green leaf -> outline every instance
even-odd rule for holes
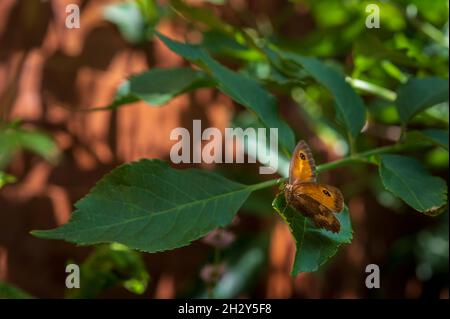
[[[319,229],[307,218],[287,205],[283,191],[275,197],[273,204],[274,208],[287,223],[296,242],[296,254],[291,273],[294,276],[301,272],[312,272],[316,271],[338,251],[339,246],[345,243],[351,243],[353,236],[349,213],[347,208],[342,212],[335,215],[341,224],[341,228],[340,232],[336,234],[323,229]]]
[[[405,49],[401,50],[396,50],[386,47],[388,46],[379,39],[379,38],[372,34],[367,34],[363,37],[361,37],[355,42],[353,50],[355,57],[362,56],[368,57],[372,58],[377,61],[390,61],[396,64],[411,67],[417,67],[420,62],[415,60],[411,57],[406,54]]]
[[[21,289],[11,284],[4,282],[0,282],[0,299],[30,299],[35,298],[29,294]]]
[[[4,173],[6,172],[0,171],[0,189],[7,184],[13,183],[17,180],[16,179],[14,176]]]
[[[352,88],[345,80],[344,76],[342,75],[333,68],[323,63],[319,60],[315,58],[307,57],[292,53],[284,52],[280,52],[282,58],[289,60],[301,66],[318,82],[329,90],[335,99],[335,106],[337,111],[341,117],[345,127],[351,134],[354,137],[358,135],[362,129],[365,123],[365,110],[363,102],[360,96],[356,94]]]
[[[417,114],[425,109],[440,103],[447,102],[449,101],[449,91],[448,87],[449,85],[448,80],[435,77],[430,77],[426,78],[410,78],[406,84],[400,86],[397,92],[397,97],[396,104],[399,115],[402,122],[406,123]]]
[[[262,60],[263,57],[261,53],[255,49],[247,47],[241,44],[233,37],[228,34],[218,31],[203,32],[202,42],[202,46],[209,52],[213,55],[224,56],[228,56],[243,60],[253,61]]]
[[[114,102],[107,108],[115,108],[122,105],[142,100],[152,105],[162,105],[178,95],[195,89],[200,87],[204,87],[213,85],[212,81],[204,72],[195,70],[191,68],[183,68],[163,69],[155,68],[132,77],[121,85],[118,90]]]
[[[400,198],[413,208],[428,215],[435,215],[439,213],[447,201],[447,187],[446,183],[443,179],[429,175],[425,169],[416,159],[398,155],[382,155],[379,171],[384,187],[396,196]]]
[[[59,154],[58,148],[53,140],[47,135],[37,131],[33,131],[21,128],[14,127],[0,128],[0,169],[6,167],[14,154],[16,152],[22,149],[30,151],[42,157],[51,162],[55,162]]]
[[[250,187],[230,181],[223,177],[208,171],[195,169],[175,170],[163,161],[145,159],[140,161],[118,167],[101,179],[85,198],[76,203],[76,210],[68,223],[56,229],[45,231],[34,231],[33,235],[44,238],[61,239],[80,244],[91,244],[111,242],[118,242],[131,248],[149,252],[168,250],[187,245],[216,228],[228,225],[251,191]]]
[[[205,70],[216,81],[218,89],[230,97],[238,103],[254,111],[265,127],[270,128],[278,128],[280,142],[290,151],[293,149],[295,141],[294,134],[288,125],[280,119],[277,111],[275,98],[270,94],[254,80],[242,74],[234,72],[220,64],[209,55],[207,51],[200,46],[182,43],[172,40],[165,36],[158,33],[159,37],[172,51],[190,61],[197,64]]]
[[[128,290],[136,294],[143,294],[147,287],[150,277],[146,270],[146,266],[141,254],[117,243],[113,243],[108,245],[101,245],[97,247],[85,261],[81,264],[80,271],[81,276],[80,281],[82,283],[80,289],[66,289],[66,298],[92,298],[97,297],[100,293],[117,285],[121,285]]]
[[[444,148],[448,151],[449,149],[449,134],[448,130],[430,129],[426,129],[421,131],[411,131],[406,133],[406,137],[408,141],[427,141]]]
[[[215,15],[213,11],[207,8],[203,7],[189,5],[182,0],[170,0],[170,5],[172,9],[183,17],[187,20],[194,23],[198,23],[209,28],[213,30],[218,30],[224,33],[232,33],[234,28],[230,25],[227,24]]]

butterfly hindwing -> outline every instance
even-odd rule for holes
[[[318,228],[324,228],[328,230],[336,233],[340,231],[340,224],[336,217],[334,216],[333,212],[311,196],[312,195],[306,194],[298,193],[300,187],[302,183],[297,184],[299,185],[294,185],[294,187],[289,187],[286,191],[286,195],[290,204],[299,212],[305,216],[310,218]]]
[[[318,214],[313,216],[312,219],[315,225],[320,228],[324,228],[332,232],[337,233],[340,231],[340,224],[338,220],[334,215],[334,214],[329,211],[325,214]]]
[[[301,140],[297,145],[295,149],[290,163],[289,178],[289,183],[292,184],[299,181],[304,182],[316,182],[315,165],[313,157],[311,151],[309,147],[305,141]]]
[[[344,208],[344,203],[343,196],[339,189],[330,185],[314,183],[309,182],[307,183],[297,183],[293,185],[292,190],[294,193],[303,195],[302,197],[310,198],[317,202],[322,206],[322,210],[326,209],[331,212],[336,213],[341,212]]]

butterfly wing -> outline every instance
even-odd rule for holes
[[[305,141],[300,141],[295,148],[290,164],[289,178],[289,182],[286,186],[285,193],[287,201],[291,205],[304,215],[310,218],[318,228],[324,228],[336,233],[340,231],[340,224],[334,214],[343,210],[344,206],[344,202],[342,194],[337,188],[328,185],[316,183],[315,166],[311,151]]]
[[[344,201],[343,196],[339,189],[330,185],[314,183],[299,183],[296,185],[294,185],[293,190],[294,192],[303,196],[314,200],[321,204],[322,208],[334,213],[338,213],[344,210]]]
[[[341,192],[336,188],[325,184],[307,183],[297,183],[293,185],[289,185],[285,191],[287,201],[297,210],[304,215],[310,218],[318,228],[323,228],[336,233],[340,231],[340,223],[334,215],[334,213],[342,211],[344,206],[343,198]],[[326,195],[324,191],[329,195],[331,196]]]
[[[327,213],[323,214],[318,214],[313,216],[312,219],[316,227],[326,229],[334,233],[338,233],[340,230],[340,224],[338,220],[334,215],[334,214],[328,211]]]
[[[305,141],[301,140],[297,145],[295,149],[290,163],[289,178],[289,183],[293,184],[298,181],[305,182],[316,182],[315,165],[310,148]]]

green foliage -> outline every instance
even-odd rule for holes
[[[240,294],[246,291],[255,284],[259,274],[263,271],[267,260],[267,252],[269,240],[267,234],[262,234],[254,239],[245,236],[229,248],[224,254],[223,259],[225,262],[225,273],[218,281],[210,293],[215,298],[238,298]],[[208,291],[201,291],[196,298],[204,298],[208,296]]]
[[[135,294],[143,294],[145,291],[150,278],[146,270],[142,256],[138,253],[122,245],[115,243],[107,245],[99,245],[91,254],[80,266],[81,284],[79,289],[67,289],[66,294],[67,298],[92,298],[97,297],[100,293],[118,285],[122,285],[126,289]]]
[[[216,228],[225,226],[230,223],[236,212],[250,194],[250,188],[244,185],[232,182],[219,175],[207,171],[194,169],[184,170],[174,170],[161,160],[141,160],[141,161],[121,166],[107,175],[91,190],[90,194],[76,204],[76,210],[67,224],[53,230],[32,232],[42,238],[62,239],[79,244],[91,244],[113,242],[118,242],[132,248],[148,252],[156,252],[185,246]]]
[[[442,211],[442,207],[447,204],[447,186],[445,181],[440,178],[431,176],[428,173],[418,161],[413,158],[397,155],[381,155],[380,174],[385,188],[403,200],[417,210],[429,215],[435,215]]]
[[[353,137],[357,136],[363,127],[365,122],[365,110],[362,100],[355,92],[346,81],[344,77],[331,67],[326,65],[314,58],[307,57],[285,53],[283,56],[292,61],[300,65],[313,77],[321,84],[327,88],[333,95],[336,101],[335,105],[343,122],[344,126],[350,133]]]
[[[341,231],[337,234],[315,227],[311,220],[305,217],[298,212],[294,211],[291,207],[287,205],[284,193],[279,193],[275,198],[272,204],[273,207],[289,226],[291,233],[295,240],[297,250],[291,273],[294,276],[301,272],[312,272],[316,271],[338,251],[339,246],[345,243],[351,243],[353,236],[353,232],[351,226],[349,213],[347,208],[341,213],[337,214],[336,216],[341,224]]]
[[[233,124],[243,127],[278,128],[283,151],[292,151],[296,139],[294,131],[279,115],[279,105],[271,91],[284,96],[286,114],[299,115],[287,119],[301,139],[306,131],[331,148],[335,147],[344,158],[317,166],[317,173],[347,165],[349,176],[359,176],[358,181],[351,180],[341,189],[362,185],[371,172],[347,164],[360,163],[379,165],[379,176],[385,189],[419,212],[434,216],[442,212],[447,202],[447,186],[441,178],[431,176],[417,159],[397,154],[420,150],[431,150],[425,154],[448,158],[448,36],[446,1],[424,3],[412,0],[416,7],[409,6],[410,1],[402,0],[395,3],[375,1],[380,7],[382,28],[370,31],[364,27],[366,1],[311,0],[289,1],[281,19],[268,19],[265,24],[257,22],[251,27],[238,28],[223,21],[211,10],[176,0],[169,1],[166,8],[158,7],[152,0],[141,0],[133,4],[120,4],[107,10],[107,17],[117,25],[126,39],[133,43],[142,43],[155,35],[172,51],[195,65],[191,68],[154,69],[135,75],[120,86],[110,109],[141,100],[153,105],[161,105],[178,95],[204,87],[215,87],[253,114],[253,120],[241,121],[243,112],[236,114]],[[144,160],[119,167],[103,178],[86,197],[76,204],[76,210],[69,223],[54,230],[33,232],[40,237],[62,239],[81,244],[119,242],[131,248],[153,252],[184,246],[216,228],[228,225],[239,208],[263,212],[262,203],[271,208],[260,197],[268,198],[268,193],[251,193],[260,189],[272,187],[284,180],[275,179],[247,186],[206,171],[196,170],[175,170],[159,160]],[[315,271],[337,252],[340,245],[351,242],[353,233],[348,209],[337,215],[342,225],[341,233],[335,234],[315,228],[309,219],[287,207],[283,194],[278,194],[272,205],[287,223],[297,244],[297,252],[292,270],[293,276],[303,271]],[[202,31],[202,42],[197,44],[181,43],[154,31],[154,25],[168,12],[180,16],[190,28]],[[301,2],[301,12],[310,12],[315,28],[295,40],[280,34],[284,19],[295,17],[298,12],[296,2]],[[258,249],[251,250],[253,258],[242,256],[230,269],[230,276],[239,274],[237,268],[248,264],[248,274],[253,273],[263,259]],[[216,296],[231,296],[241,289],[235,281],[231,287],[226,280],[216,286]],[[285,152],[279,152],[280,166],[278,172],[286,178],[288,161]],[[255,157],[255,141],[247,141],[246,152]],[[394,139],[391,133],[401,131],[401,137],[390,145],[376,148]],[[250,173],[236,174],[245,182]],[[226,58],[233,69],[222,64],[221,58]],[[368,130],[360,133],[367,122]],[[410,14],[415,7],[418,14]],[[301,116],[301,125],[296,121]]]
[[[280,141],[288,150],[292,150],[294,146],[294,134],[288,125],[280,119],[276,109],[276,100],[254,80],[245,76],[232,71],[220,64],[209,55],[205,49],[199,46],[181,43],[170,39],[158,33],[159,38],[173,51],[188,60],[199,65],[217,82],[217,87],[223,92],[239,103],[254,111],[264,125],[268,128],[278,128]]]
[[[173,98],[178,95],[201,87],[213,85],[212,80],[203,72],[188,68],[161,69],[155,68],[151,70],[132,77],[121,85],[118,90],[114,102],[108,108],[115,108],[122,105],[142,100],[153,105],[160,105],[169,101]]]
[[[54,141],[46,134],[36,131],[18,127],[18,124],[12,124],[2,127],[0,125],[0,169],[5,168],[9,163],[13,155],[18,151],[23,149],[34,153],[52,162],[56,161],[59,154],[58,149]]]
[[[29,294],[21,289],[11,284],[4,282],[0,282],[0,299],[30,299],[35,298]]]
[[[14,183],[16,180],[17,179],[13,176],[6,173],[2,171],[0,171],[0,189],[5,185],[7,184]]]
[[[160,8],[154,0],[139,0],[134,2],[130,1],[107,6],[104,11],[104,15],[105,19],[117,25],[118,28],[123,37],[132,44],[138,44],[143,43],[150,38],[159,19],[162,13]]]
[[[433,77],[428,78],[412,78],[398,89],[396,104],[401,120],[406,123],[419,112],[437,104],[449,101],[449,81],[444,79]]]
[[[448,130],[430,129],[426,129],[421,131],[411,131],[407,133],[407,141],[413,141],[417,142],[424,141],[428,141],[438,146],[442,147],[448,151],[449,149],[449,134]]]

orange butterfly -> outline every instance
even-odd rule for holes
[[[289,177],[289,181],[285,188],[286,201],[305,216],[311,218],[317,228],[324,228],[337,234],[340,230],[340,224],[333,213],[338,213],[342,211],[344,207],[344,202],[342,193],[336,188],[330,185],[322,184],[316,182],[315,165],[309,146],[302,140],[297,145],[294,151],[290,164]]]

